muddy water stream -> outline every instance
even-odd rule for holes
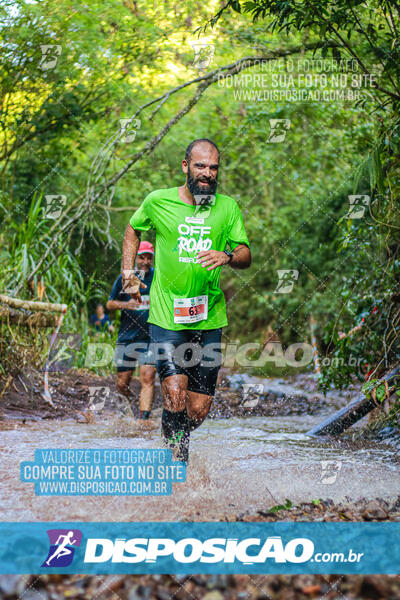
[[[192,435],[191,456],[186,483],[173,484],[173,495],[165,497],[116,496],[90,497],[86,496],[64,497],[35,496],[32,483],[21,483],[19,474],[20,460],[33,460],[36,448],[160,448],[160,408],[152,429],[145,430],[140,422],[107,414],[98,415],[96,423],[84,424],[71,421],[5,422],[0,424],[0,443],[1,519],[7,521],[180,521],[219,520],[249,511],[264,510],[288,499],[295,503],[321,498],[335,500],[383,497],[390,500],[400,495],[399,460],[396,448],[383,443],[311,439],[304,433],[330,413],[311,416],[255,417],[208,420]]]

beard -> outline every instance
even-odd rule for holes
[[[210,204],[216,192],[217,186],[217,178],[213,178],[201,176],[194,178],[189,165],[188,166],[187,181],[187,185],[190,192],[195,199],[196,204],[202,205],[206,205]],[[207,182],[209,186],[203,186],[199,185],[199,181]]]

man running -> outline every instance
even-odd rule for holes
[[[139,399],[139,414],[141,419],[149,419],[154,395],[155,366],[149,353],[149,326],[148,322],[149,312],[149,293],[154,274],[152,264],[154,253],[153,245],[149,242],[141,242],[136,257],[136,276],[142,274],[140,285],[143,289],[143,295],[139,298],[134,299],[122,289],[122,278],[121,274],[115,281],[106,306],[108,310],[121,310],[120,327],[118,333],[116,351],[117,377],[117,390],[131,401],[132,395],[129,387],[134,369],[139,362],[140,368],[139,373],[141,388]]]
[[[187,147],[182,166],[187,181],[180,187],[157,190],[150,193],[132,217],[125,231],[122,264],[124,290],[136,284],[132,299],[141,299],[138,281],[131,274],[142,231],[155,229],[157,253],[154,282],[150,294],[150,338],[155,349],[157,370],[162,386],[164,409],[162,415],[162,431],[166,445],[174,449],[174,457],[187,462],[190,432],[201,424],[208,414],[214,394],[221,358],[221,332],[227,321],[224,295],[219,286],[221,267],[226,265],[239,269],[249,268],[251,261],[249,244],[238,205],[231,197],[216,193],[220,151],[212,141],[204,138],[195,140]],[[160,352],[162,344],[165,351]]]

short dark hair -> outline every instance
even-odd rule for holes
[[[207,138],[200,138],[191,142],[187,147],[185,153],[185,160],[190,163],[191,155],[194,146],[199,143],[205,142],[210,144],[211,145],[216,149],[218,153],[218,157],[220,157],[220,153],[219,149],[215,143],[211,140]]]

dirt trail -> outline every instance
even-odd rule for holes
[[[325,397],[318,391],[317,384],[312,375],[301,375],[283,380],[262,379],[258,377],[250,377],[246,374],[231,374],[226,370],[221,369],[220,382],[209,414],[209,418],[228,418],[232,417],[315,414],[331,406],[333,410],[346,404],[356,392],[357,386],[341,392],[331,392]],[[72,369],[65,372],[50,374],[49,381],[54,408],[43,398],[43,373],[31,371],[24,375],[16,375],[8,384],[0,401],[0,420],[9,420],[73,419],[84,422],[90,418],[90,387],[107,387],[110,393],[104,404],[104,410],[120,412],[121,404],[117,393],[115,376],[102,377],[90,371]],[[134,416],[138,417],[137,401],[140,389],[139,379],[134,377],[131,384],[133,398],[132,407]],[[246,403],[243,396],[243,384],[251,383],[260,386]],[[160,386],[156,380],[153,408],[159,410],[162,406],[162,400]],[[4,389],[7,380],[0,381],[0,390]],[[262,392],[258,391],[261,385]]]
[[[307,600],[315,598],[327,600],[359,600],[400,599],[400,577],[396,575],[219,575],[203,575],[42,575],[38,576],[0,575],[0,591],[7,600],[16,600],[20,598],[63,600],[67,597],[73,600],[95,598],[99,600],[264,600]]]

